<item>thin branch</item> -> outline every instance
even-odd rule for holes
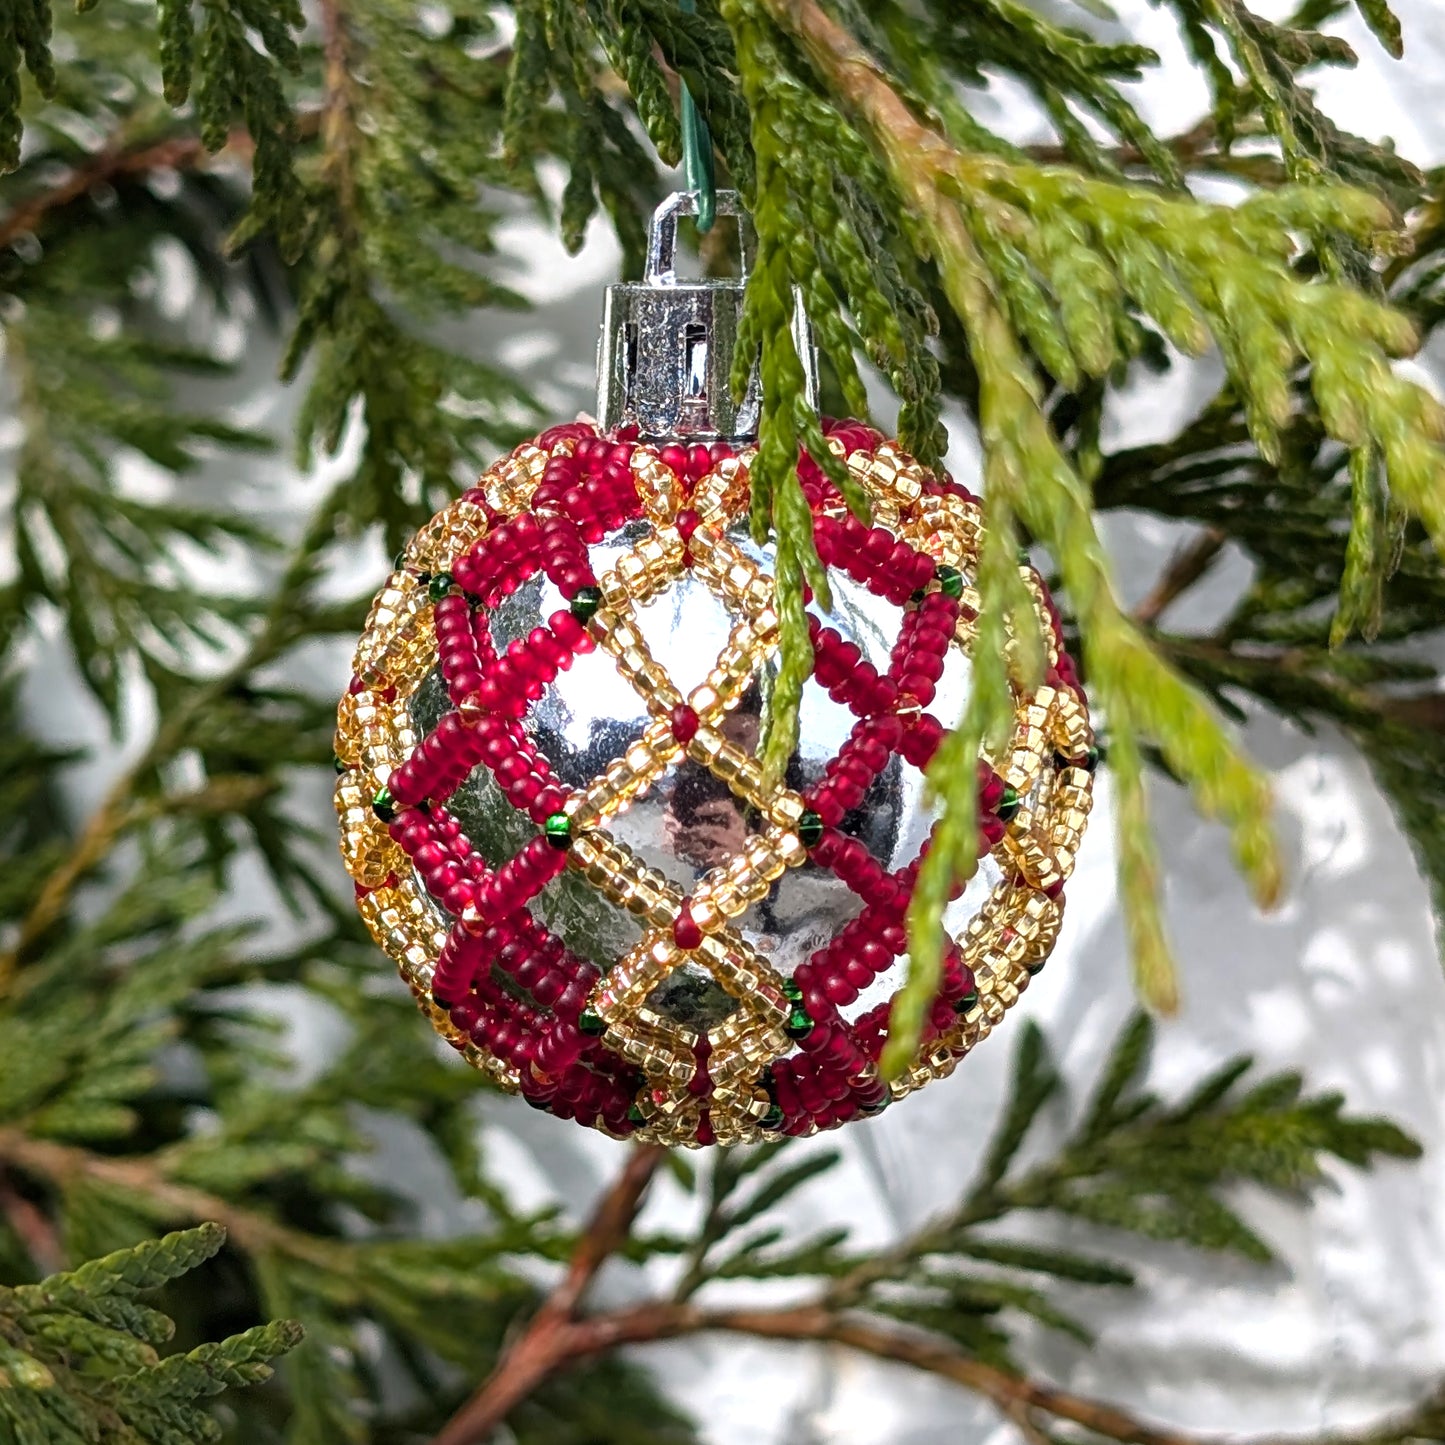
[[[346,15],[341,0],[321,0],[318,7],[323,35],[325,102],[320,117],[320,135],[325,154],[326,176],[335,189],[339,217],[344,231],[349,237],[354,235],[357,200],[355,153],[358,140],[350,35]]]
[[[1285,169],[1277,156],[1267,151],[1244,152],[1219,150],[1216,145],[1217,125],[1211,114],[1189,129],[1163,141],[1163,145],[1174,153],[1185,170],[1227,175],[1263,186],[1278,186],[1287,180]],[[1040,143],[1024,147],[1030,158],[1040,164],[1072,166],[1076,159],[1064,145]],[[1105,154],[1120,169],[1149,168],[1149,160],[1137,146],[1125,144],[1108,149]]]
[[[1198,1436],[1149,1423],[1113,1405],[989,1365],[934,1337],[813,1305],[773,1310],[704,1310],[692,1305],[658,1301],[561,1325],[552,1336],[547,1366],[533,1374],[531,1389],[557,1371],[621,1346],[658,1342],[715,1330],[773,1340],[840,1344],[873,1358],[902,1364],[948,1380],[989,1400],[1009,1419],[1042,1414],[1075,1425],[1123,1445],[1210,1445],[1227,1437]],[[505,1402],[496,1394],[489,1412],[455,1417],[431,1445],[481,1445],[526,1393],[511,1392]],[[1388,1422],[1361,1432],[1319,1438],[1310,1445],[1366,1445],[1395,1440],[1408,1433],[1408,1422]],[[1236,1438],[1228,1445],[1299,1445],[1276,1437]]]
[[[575,1359],[609,1345],[578,1349],[578,1332],[599,1321],[577,1322],[576,1315],[579,1304],[601,1265],[626,1241],[648,1185],[666,1153],[659,1145],[636,1147],[624,1168],[602,1200],[577,1245],[562,1278],[517,1340],[503,1354],[493,1372],[436,1436],[433,1445],[462,1445],[486,1439],[498,1424],[546,1379]]]
[[[42,1276],[59,1271],[65,1266],[65,1254],[56,1227],[43,1211],[17,1189],[9,1171],[0,1167],[0,1212]]]
[[[0,1128],[0,1163],[44,1181],[61,1190],[85,1182],[144,1197],[166,1221],[180,1224],[212,1222],[221,1224],[235,1244],[251,1253],[277,1252],[328,1270],[345,1267],[345,1242],[332,1242],[289,1227],[210,1192],[169,1179],[164,1155],[117,1157],[98,1154],[84,1148],[27,1136],[21,1129]]]
[[[1227,541],[1227,534],[1220,528],[1207,529],[1188,546],[1177,551],[1156,586],[1134,610],[1134,620],[1142,626],[1153,626],[1172,603],[1197,582],[1212,565]]]
[[[10,244],[22,235],[36,231],[48,213],[81,198],[94,187],[126,176],[143,175],[156,170],[185,170],[209,163],[213,159],[196,135],[176,135],[160,141],[127,146],[118,134],[92,155],[84,164],[74,167],[54,184],[31,194],[0,220],[0,248]],[[253,144],[244,128],[232,132],[223,153],[248,154]]]

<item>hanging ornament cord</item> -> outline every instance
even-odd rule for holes
[[[708,127],[699,110],[685,79],[681,87],[681,116],[685,185],[696,201],[696,225],[699,233],[707,233],[713,226],[716,213],[715,177],[712,146]],[[679,8],[685,13],[695,13],[695,0],[679,0]]]

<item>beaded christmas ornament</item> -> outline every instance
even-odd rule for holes
[[[904,914],[921,854],[891,870],[847,826],[887,767],[926,768],[946,730],[929,708],[951,652],[967,655],[977,600],[971,582],[982,520],[975,498],[856,423],[830,426],[829,443],[872,499],[875,526],[851,518],[819,468],[805,460],[802,471],[823,562],[894,609],[900,625],[882,669],[824,618],[812,615],[816,686],[855,721],[835,757],[800,789],[766,778],[751,752],[730,739],[729,722],[777,653],[771,581],[737,536],[747,508],[747,448],[647,444],[602,436],[583,423],[557,427],[508,456],[415,537],[375,602],[338,715],[336,796],[344,855],[364,919],[445,1038],[498,1084],[563,1117],[669,1144],[730,1143],[837,1126],[946,1074],[1001,1019],[1049,955],[1090,805],[1094,751],[1085,704],[1042,580],[1023,568],[1050,642],[1047,684],[1019,700],[1008,752],[979,765],[980,851],[996,860],[999,877],[957,936],[915,1065],[889,1088],[876,1070],[891,1003],[850,1012],[861,994],[898,975],[905,952]],[[648,721],[607,767],[581,786],[565,786],[538,743],[528,719],[563,671],[595,649],[634,690]],[[686,762],[698,767],[749,823],[736,852],[713,863],[687,893],[617,836],[626,811]],[[854,914],[787,974],[774,967],[746,924],[791,869],[830,874],[856,898]],[[726,610],[732,634],[703,679],[685,692],[651,654],[639,614],[685,576],[698,580]],[[588,958],[545,924],[538,906],[565,876],[585,885],[601,914],[614,909],[639,921],[642,934],[623,957]],[[530,839],[505,858],[485,856],[446,804],[477,769],[494,779],[502,807],[530,820]],[[492,628],[498,609],[525,584],[544,577],[565,602],[540,626],[500,647]],[[701,1018],[667,999],[667,980],[686,968],[728,1004]],[[445,688],[445,707],[423,737],[414,704],[430,678]],[[594,571],[592,550],[620,533],[627,541],[608,567]]]
[[[932,823],[921,779],[963,703],[978,603],[974,582],[982,521],[977,499],[856,421],[825,425],[826,443],[869,497],[872,526],[855,518],[812,457],[798,468],[835,600],[831,617],[809,612],[815,666],[803,699],[799,747],[783,777],[767,777],[755,754],[779,646],[769,548],[754,547],[745,527],[759,392],[733,397],[727,384],[742,307],[741,280],[678,281],[673,266],[676,216],[695,203],[677,196],[658,209],[645,282],[609,288],[599,368],[599,422],[559,425],[514,451],[415,535],[374,603],[338,713],[336,807],[361,915],[443,1037],[498,1084],[539,1107],[614,1134],[676,1145],[747,1142],[774,1133],[805,1134],[869,1115],[952,1068],[1000,1020],[1050,954],[1090,806],[1095,752],[1084,698],[1043,581],[1022,565],[1048,648],[1046,683],[1017,702],[1007,750],[977,762],[981,864],[943,916],[950,935],[941,984],[912,1067],[888,1085],[877,1066],[906,957],[905,914]],[[800,306],[794,336],[810,389],[813,353]],[[738,214],[737,196],[722,192],[719,212]]]

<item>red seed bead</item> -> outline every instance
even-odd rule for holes
[[[673,925],[674,942],[678,948],[687,951],[699,948],[703,940],[702,930],[693,917],[690,906],[684,902]]]
[[[674,443],[663,447],[659,453],[659,460],[676,475],[680,477],[684,474],[688,461],[688,455],[686,449],[682,446]]]
[[[700,725],[700,719],[692,707],[684,703],[673,708],[670,719],[672,733],[675,739],[685,747],[695,737]]]
[[[596,437],[595,430],[591,424],[579,421],[556,425],[543,432],[536,440],[534,445],[545,450],[552,450],[565,440],[590,441]]]
[[[467,880],[460,880],[442,892],[440,900],[448,913],[457,916],[475,904],[477,885]]]
[[[946,733],[941,723],[931,714],[923,713],[916,719],[900,744],[900,754],[910,763],[921,768],[926,767],[941,744]]]

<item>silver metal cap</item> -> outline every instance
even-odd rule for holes
[[[644,439],[746,440],[757,436],[761,399],[756,368],[741,401],[734,402],[729,383],[746,283],[756,252],[756,235],[735,191],[719,191],[716,198],[717,214],[737,217],[742,251],[742,276],[735,278],[678,280],[675,268],[677,219],[696,214],[696,198],[688,193],[675,193],[658,207],[651,222],[645,279],[640,283],[615,284],[607,288],[598,360],[598,420],[602,431],[635,424]],[[804,369],[807,399],[816,406],[816,355],[800,292],[794,287],[793,337]]]

